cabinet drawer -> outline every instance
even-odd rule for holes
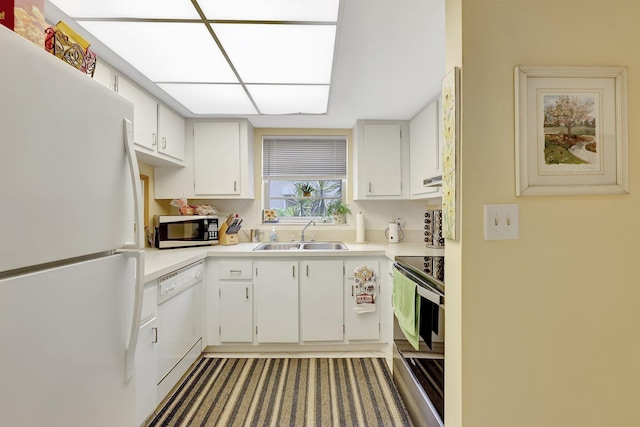
[[[219,275],[220,279],[242,279],[246,280],[251,279],[253,275],[252,266],[252,261],[221,261],[220,264]]]

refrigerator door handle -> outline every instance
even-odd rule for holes
[[[125,356],[125,383],[127,383],[133,378],[135,370],[135,354],[139,333],[139,329],[142,313],[142,306],[144,290],[144,249],[136,250],[120,250],[119,252],[124,254],[125,258],[136,258],[136,275],[135,284],[134,307],[132,315],[132,320],[129,341]]]
[[[134,242],[129,242],[125,243],[124,247],[130,249],[144,249],[144,224],[142,204],[142,190],[138,165],[134,147],[133,126],[132,121],[123,118],[124,141],[127,157],[133,190],[134,200]]]

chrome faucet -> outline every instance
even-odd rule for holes
[[[311,225],[315,225],[315,222],[312,220],[310,220],[303,229],[301,233],[301,237],[300,240],[302,242],[306,241],[305,240],[304,234],[306,229]]]

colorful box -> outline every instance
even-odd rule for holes
[[[89,49],[90,44],[82,37],[64,22],[60,21],[53,27],[46,28],[45,34],[44,49],[53,54],[82,72],[93,77],[97,58],[95,53]]]
[[[46,25],[44,13],[44,0],[0,0],[0,23],[5,26],[41,47],[44,45],[44,37]]]

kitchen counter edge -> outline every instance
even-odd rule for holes
[[[173,271],[210,257],[243,257],[262,258],[285,257],[342,257],[365,256],[384,256],[391,260],[398,256],[444,256],[444,249],[434,249],[428,248],[422,243],[400,243],[396,244],[374,243],[361,244],[345,242],[349,251],[323,251],[319,250],[299,251],[256,251],[252,250],[259,244],[246,242],[230,246],[217,245],[191,248],[165,249],[146,248],[145,253],[145,273],[144,282],[147,283]]]

